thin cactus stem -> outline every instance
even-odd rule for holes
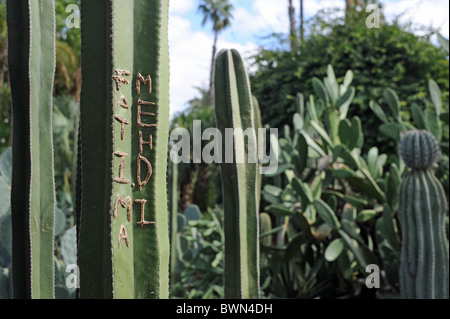
[[[12,98],[13,128],[13,164],[11,202],[12,211],[13,271],[13,298],[54,298],[54,272],[53,263],[55,200],[53,158],[52,113],[53,78],[55,70],[55,14],[53,1],[8,0],[7,5],[8,43],[8,58]]]
[[[235,134],[234,139],[234,146],[233,163],[223,162],[220,166],[223,191],[225,220],[224,224],[225,240],[224,290],[226,298],[242,298],[246,299],[259,297],[259,232],[258,199],[258,161],[253,163],[247,159],[252,156],[257,160],[255,122],[249,80],[242,60],[238,52],[234,50],[223,50],[217,55],[215,67],[215,111],[217,127],[222,133],[224,146],[227,128],[246,130],[251,129],[247,143],[243,135]],[[245,163],[238,163],[237,159],[244,153]]]

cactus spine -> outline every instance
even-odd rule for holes
[[[400,275],[401,290],[404,298],[413,299],[438,299],[449,298],[449,250],[445,227],[445,218],[447,207],[445,193],[442,186],[435,176],[431,169],[440,157],[440,151],[438,142],[432,134],[426,131],[411,131],[404,135],[400,145],[400,155],[410,169],[404,176],[400,186],[398,211],[403,235]]]
[[[248,76],[239,53],[235,50],[223,50],[217,55],[215,67],[215,111],[217,128],[222,132],[223,144],[225,145],[226,129],[251,129],[247,143],[243,135],[235,134],[233,140],[234,144],[231,161],[224,160],[220,166],[223,191],[225,220],[225,249],[224,284],[225,298],[259,298],[259,236],[258,195],[257,187],[258,183],[258,161],[249,161],[250,157],[257,158],[256,145],[255,118]],[[237,158],[244,154],[245,163],[238,163]],[[225,159],[230,155],[225,146]]]
[[[82,61],[81,127],[80,132],[80,160],[81,206],[78,212],[80,221],[78,244],[78,252],[80,272],[80,298],[168,298],[169,266],[169,245],[166,174],[169,121],[169,67],[168,44],[168,0],[142,1],[81,0]]]
[[[53,257],[55,199],[53,165],[52,106],[53,77],[55,68],[55,17],[53,1],[45,1],[9,0],[7,4],[8,42],[8,53],[14,121],[13,130],[13,163],[11,205],[12,209],[13,251],[13,298],[54,298],[54,280]]]

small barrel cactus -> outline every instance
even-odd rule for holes
[[[407,166],[415,170],[424,170],[428,169],[438,161],[441,155],[439,143],[435,137],[428,131],[420,130],[422,131],[411,131],[404,136],[400,145],[400,155],[405,162]]]
[[[437,162],[440,157],[439,143],[433,135],[426,131],[411,131],[404,136],[400,145],[400,155],[410,169],[404,175],[400,186],[398,211],[403,235],[400,274],[400,282],[402,297],[410,299],[440,299],[449,298],[449,250],[445,227],[445,220],[447,205],[444,189],[430,168]]]

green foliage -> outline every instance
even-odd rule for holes
[[[303,116],[297,113],[293,118],[300,124],[294,124],[295,130],[293,134],[287,134],[279,140],[280,154],[279,171],[273,180],[278,180],[278,186],[266,184],[263,191],[267,211],[275,221],[270,245],[263,245],[262,252],[268,264],[261,270],[265,295],[287,298],[342,297],[359,296],[365,287],[360,280],[366,277],[365,270],[368,264],[379,264],[386,272],[379,294],[398,293],[399,238],[397,234],[395,215],[396,208],[395,200],[400,178],[397,164],[393,163],[389,172],[385,171],[387,156],[373,146],[367,153],[361,151],[365,139],[358,116],[348,118],[347,108],[353,105],[352,71],[348,71],[344,81],[340,84],[334,74],[333,68],[328,66],[327,77],[322,81],[317,78],[313,79],[318,98],[311,96],[305,108],[299,97],[298,110],[307,109]]]
[[[205,299],[223,298],[224,294],[223,286],[224,244],[223,219],[223,211],[219,209],[211,209],[201,215],[197,206],[187,208],[183,215],[179,215],[179,223],[178,232],[176,235],[176,269],[175,276],[172,280],[171,293],[174,298]]]
[[[361,124],[366,133],[363,149],[366,153],[369,148],[375,146],[383,153],[392,154],[396,152],[396,142],[378,133],[378,128],[381,123],[379,119],[374,117],[368,106],[371,100],[381,105],[383,100],[383,92],[387,87],[398,93],[402,107],[413,103],[428,104],[428,79],[434,78],[443,91],[443,100],[448,99],[449,81],[448,54],[433,45],[429,39],[430,35],[418,37],[396,24],[384,24],[378,29],[370,29],[365,26],[366,12],[355,13],[354,21],[346,24],[339,18],[329,21],[319,19],[314,21],[314,25],[317,29],[312,28],[310,36],[304,42],[298,55],[293,55],[289,50],[277,49],[273,50],[261,49],[254,59],[254,67],[258,70],[251,76],[252,92],[260,100],[263,123],[275,127],[281,128],[285,125],[292,125],[292,118],[296,111],[295,95],[301,91],[307,99],[317,89],[309,79],[316,77],[321,78],[327,74],[327,64],[333,65],[335,72],[342,76],[350,66],[353,72],[353,85],[357,92],[352,105],[348,111],[350,117],[357,115],[361,120]],[[409,117],[409,111],[404,111],[400,114],[405,119]],[[318,92],[315,96],[320,97]]]
[[[80,298],[137,298],[142,299],[169,298],[169,236],[166,180],[169,124],[169,64],[168,41],[168,1],[134,1],[132,6],[129,1],[97,1],[83,0],[81,4],[82,30],[82,66],[83,64],[80,133],[78,188],[82,190],[77,193],[78,213],[78,264],[83,273],[80,283]]]
[[[209,20],[211,20],[213,27],[213,31],[218,32],[222,31],[228,27],[229,27],[231,23],[233,6],[228,0],[201,0],[198,9],[203,15],[203,19],[202,24],[204,25]]]
[[[437,139],[430,133],[426,131],[411,131],[404,136],[400,144],[400,153],[409,169],[404,175],[401,183],[398,202],[400,222],[403,234],[400,274],[400,280],[402,297],[412,299],[449,299],[449,248],[447,239],[445,218],[447,213],[448,207],[444,190],[430,168],[436,163],[440,153]]]
[[[12,298],[11,267],[11,258],[12,254],[11,239],[11,213],[10,196],[11,184],[12,158],[11,149],[9,148],[0,155],[0,299],[7,299]]]
[[[6,69],[7,61],[7,33],[6,12],[6,8],[5,3],[0,3],[0,154],[8,147],[9,143],[9,138],[11,129],[10,122],[10,112],[11,94],[9,86],[7,83],[8,79]]]
[[[55,82],[55,95],[70,95],[75,96],[79,101],[80,80],[80,65],[81,37],[80,28],[68,28],[66,22],[67,19],[71,18],[70,14],[74,14],[79,17],[79,12],[70,11],[66,11],[70,5],[80,5],[80,0],[56,0],[55,5],[56,31],[56,59]]]
[[[234,135],[234,142],[233,163],[224,163],[223,159],[220,165],[222,182],[225,222],[225,262],[224,289],[226,298],[241,298],[246,299],[259,297],[259,239],[258,224],[259,200],[257,187],[261,186],[258,179],[259,169],[257,162],[255,113],[248,76],[242,59],[236,50],[222,50],[218,55],[215,63],[215,104],[216,124],[222,135],[222,155],[226,152],[225,130],[229,128],[245,130],[249,129],[253,132],[246,140],[243,135]],[[244,159],[243,163],[237,161],[240,157]],[[253,161],[249,160],[253,156]]]
[[[68,28],[66,24],[66,20],[72,11],[67,12],[67,7],[72,4],[79,6],[80,4],[80,0],[56,0],[55,3],[56,29],[56,38],[60,41],[64,41],[73,51],[78,58],[80,57],[81,40],[81,36],[79,28]]]
[[[208,165],[202,161],[198,164],[194,163],[193,153],[194,147],[194,138],[191,139],[190,151],[191,149],[190,159],[189,163],[178,163],[179,179],[178,183],[181,194],[181,208],[187,208],[191,203],[198,205],[200,209],[206,211],[208,207],[212,207],[217,203],[221,196],[219,170],[217,166],[212,164]],[[188,130],[191,137],[195,136],[193,126],[194,121],[201,121],[202,130],[212,127],[215,127],[214,108],[207,103],[208,92],[206,90],[199,88],[200,97],[189,101],[190,107],[187,111],[176,114],[171,123],[171,130],[179,127]],[[202,150],[207,145],[209,141],[202,140],[200,136]]]
[[[52,97],[55,62],[55,38],[54,3],[46,1],[8,1],[7,11],[8,33],[8,60],[14,120],[13,135],[13,161],[11,202],[13,247],[12,258],[13,291],[16,298],[54,298],[54,274],[53,263],[55,203],[52,126]]]
[[[434,154],[439,161],[438,169],[436,171],[436,175],[444,187],[447,194],[448,192],[448,168],[449,149],[448,98],[445,99],[446,94],[443,94],[435,81],[431,79],[428,82],[428,86],[430,101],[423,105],[416,103],[412,103],[410,109],[405,111],[400,104],[397,94],[393,90],[389,89],[384,91],[385,104],[389,105],[390,112],[384,112],[381,106],[371,100],[370,107],[374,114],[379,118],[382,123],[379,128],[379,131],[388,138],[398,143],[403,136],[409,131],[414,130],[427,130],[436,138],[439,144],[433,145],[433,149],[441,149],[438,154]],[[399,162],[398,154],[395,153],[390,156],[390,161]],[[401,114],[411,114],[410,118]],[[406,156],[409,160],[413,157],[412,156]],[[446,104],[441,102],[446,100]]]

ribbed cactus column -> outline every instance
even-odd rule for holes
[[[168,298],[169,246],[166,172],[169,123],[169,66],[168,43],[168,0],[135,0],[121,1],[99,0],[81,0],[82,66],[81,121],[80,139],[81,169],[79,181],[81,185],[81,199],[78,254],[80,271],[80,298]]]
[[[222,182],[225,219],[225,264],[224,268],[225,274],[224,281],[226,298],[259,298],[259,232],[258,199],[258,167],[256,145],[255,118],[248,76],[243,62],[237,50],[224,50],[219,53],[216,59],[215,70],[215,110],[217,127],[222,133],[222,143],[224,151],[224,162],[220,164]],[[249,128],[247,140],[241,133]],[[235,145],[231,149],[227,147],[227,140]]]
[[[443,187],[434,175],[431,168],[438,160],[440,156],[440,150],[439,143],[433,135],[426,131],[411,131],[404,136],[400,145],[400,155],[410,169],[404,175],[400,186],[398,210],[403,237],[400,276],[401,291],[404,298],[419,299],[436,299],[449,298],[449,250],[445,227],[445,218],[447,210],[447,204]]]
[[[8,58],[12,98],[13,128],[13,163],[11,205],[12,212],[13,282],[13,298],[54,298],[53,244],[54,240],[54,219],[55,199],[53,165],[52,108],[53,79],[55,67],[55,25],[54,2],[42,0],[8,0],[7,5],[8,43]]]

